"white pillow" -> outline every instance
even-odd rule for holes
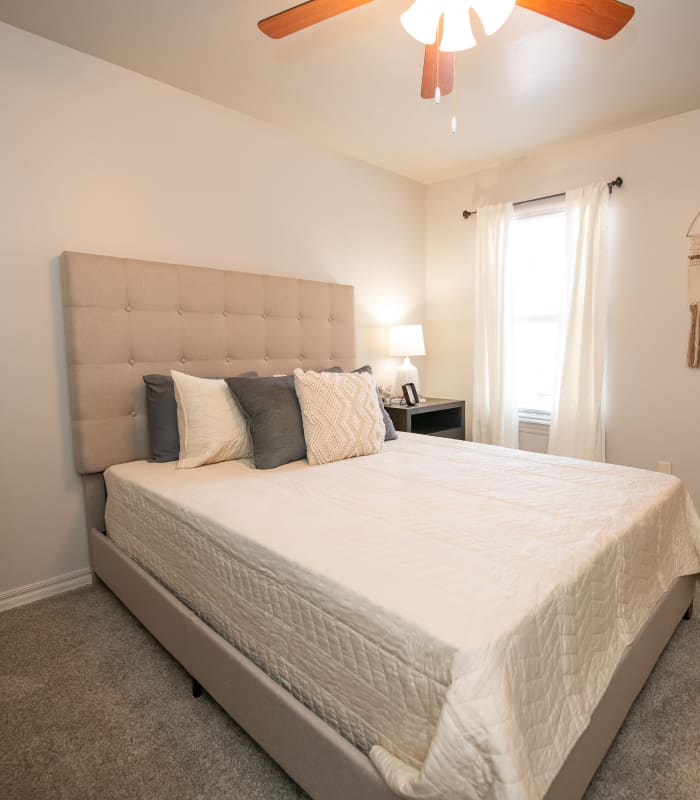
[[[383,448],[386,429],[377,399],[377,391],[374,377],[368,373],[319,373],[295,369],[294,374],[295,388],[302,412],[303,426],[309,464],[317,465],[380,452]]]
[[[246,421],[226,382],[222,379],[203,379],[172,370],[171,374],[174,383],[180,444],[178,468],[189,468],[229,460],[252,457],[253,452]]]

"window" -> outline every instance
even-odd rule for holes
[[[552,401],[564,292],[566,253],[566,220],[563,196],[552,201],[523,204],[515,207],[510,237],[510,261],[513,295],[516,377],[518,408],[521,417],[548,420],[552,409]]]

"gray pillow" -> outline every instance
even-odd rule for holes
[[[228,385],[246,417],[253,446],[255,465],[257,469],[268,469],[306,458],[306,448],[301,411],[295,390],[293,375],[279,377],[268,377],[252,378],[238,377],[225,379]]]
[[[398,437],[394,424],[384,406],[379,389],[377,389],[377,393],[378,401],[382,414],[385,427],[385,441],[389,441],[397,439]],[[373,373],[372,369],[370,365],[365,365],[352,371],[353,372],[367,372],[371,374]],[[325,372],[343,372],[342,368],[338,366],[323,370]]]
[[[171,375],[155,374],[143,375],[143,380],[146,386],[146,406],[148,425],[148,432],[150,455],[150,461],[157,462],[164,462],[177,461],[179,457],[179,438],[177,418],[177,407],[174,390],[174,383]],[[245,376],[253,377],[258,373],[246,371]]]

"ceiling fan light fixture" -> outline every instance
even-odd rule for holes
[[[486,34],[490,35],[496,32],[506,22],[513,10],[516,4],[516,0],[472,0],[471,5],[480,18],[483,27]]]
[[[456,52],[476,47],[476,41],[472,32],[469,11],[471,3],[467,0],[444,0],[443,5],[444,20],[443,25],[443,33],[439,48],[442,52]]]
[[[440,18],[443,12],[443,3],[438,0],[416,0],[400,17],[401,24],[408,34],[418,41],[426,45],[432,45],[436,39],[436,34]]]

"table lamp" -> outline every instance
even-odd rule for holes
[[[390,356],[395,357],[403,357],[405,361],[397,368],[395,380],[394,393],[400,396],[402,392],[401,388],[403,384],[411,382],[415,384],[416,390],[420,395],[418,369],[410,362],[410,356],[425,356],[425,349],[422,326],[418,324],[392,326],[390,330]]]

